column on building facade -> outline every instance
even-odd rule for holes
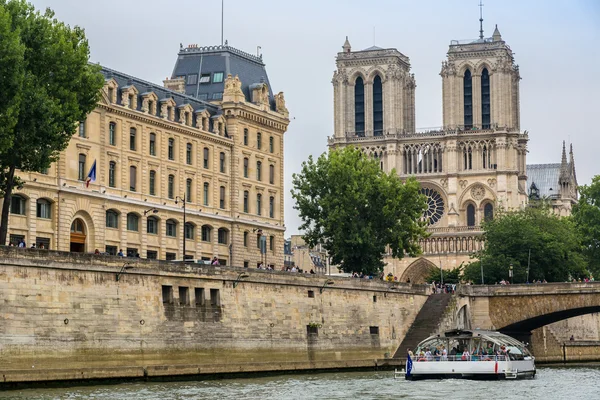
[[[373,117],[373,82],[371,78],[367,78],[364,83],[364,95],[365,125],[365,136],[374,136]]]
[[[481,73],[473,71],[472,80],[472,94],[473,110],[472,108],[473,116],[473,126],[480,128],[482,127],[482,118],[481,114],[482,110],[481,93]]]
[[[355,130],[355,81],[346,85],[346,97],[340,101],[345,103],[344,109],[345,115],[345,124],[343,134],[345,136],[347,132],[352,132],[356,133]]]

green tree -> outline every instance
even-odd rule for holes
[[[30,171],[41,172],[58,159],[60,152],[65,148],[76,129],[78,121],[83,121],[88,113],[96,106],[104,80],[98,66],[89,64],[89,47],[83,29],[76,27],[72,28],[55,19],[51,9],[41,13],[23,0],[0,0],[0,37],[8,31],[6,23],[10,17],[10,33],[16,36],[14,47],[23,49],[22,54],[15,50],[14,55],[6,60],[4,52],[0,57],[0,69],[16,75],[23,74],[22,82],[14,84],[19,87],[18,107],[13,108],[15,124],[1,127],[0,152],[0,189],[4,197],[0,227],[0,244],[6,244],[8,216],[13,189],[21,184],[16,171]],[[7,40],[3,36],[1,45]]]
[[[593,273],[595,277],[600,277],[600,175],[596,175],[592,180],[591,185],[585,185],[579,188],[580,195],[578,204],[573,207],[573,218],[583,237],[584,251],[588,264],[588,269]]]
[[[548,207],[528,207],[523,210],[515,211],[499,211],[495,219],[483,222],[485,249],[475,255],[478,260],[469,264],[463,272],[463,279],[481,283],[481,267],[483,263],[484,279],[486,284],[492,284],[503,279],[509,280],[509,265],[513,266],[513,282],[525,283],[527,279],[527,266],[530,261],[529,280],[545,279],[550,282],[558,282],[567,280],[569,276],[582,277],[586,275],[585,262],[582,254],[581,237],[572,219],[555,215]]]
[[[450,284],[460,284],[463,266],[461,263],[461,265],[450,270],[443,270],[441,274],[440,268],[433,267],[430,272],[426,279],[425,279],[427,283],[437,282],[441,282],[443,275],[443,282]]]
[[[418,240],[426,235],[425,224],[421,219],[425,208],[425,199],[416,180],[410,179],[403,184],[393,169],[388,175],[379,168],[379,162],[371,159],[354,147],[347,147],[341,150],[335,150],[322,154],[315,162],[311,156],[303,165],[301,173],[293,175],[293,186],[292,195],[296,202],[294,208],[298,210],[303,223],[299,228],[305,232],[303,238],[311,247],[321,242],[332,258],[332,263],[340,265],[345,272],[362,272],[368,274],[375,274],[383,270],[382,259],[388,245],[394,257],[400,258],[405,254],[416,255],[420,251]]]

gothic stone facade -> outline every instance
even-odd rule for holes
[[[211,102],[202,100],[203,87],[197,97],[149,83],[107,68],[102,69],[106,79],[99,104],[81,125],[60,158],[45,174],[19,173],[26,185],[13,196],[9,226],[11,243],[24,239],[29,247],[33,243],[55,250],[116,253],[120,249],[132,256],[139,254],[142,258],[182,259],[184,235],[187,258],[208,260],[217,257],[223,265],[254,266],[262,262],[283,267],[284,216],[283,209],[283,142],[289,119],[282,92],[274,97],[267,82],[241,81],[234,70],[202,71],[211,90],[220,90],[220,95],[211,97]],[[204,48],[193,46],[189,53],[219,56],[228,55],[237,59],[239,64],[247,63],[265,71],[261,59],[227,46]],[[96,166],[96,180],[85,184],[93,162]],[[174,76],[165,85],[173,89],[173,81],[186,81],[186,77]],[[266,253],[261,253],[258,241],[264,241]]]

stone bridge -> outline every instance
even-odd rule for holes
[[[442,330],[447,328],[490,329],[501,331],[526,342],[531,342],[531,332],[536,329],[558,321],[587,314],[600,312],[600,282],[588,283],[560,283],[517,285],[495,285],[491,286],[479,285],[460,285],[457,290],[456,300],[447,311]]]

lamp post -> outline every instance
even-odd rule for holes
[[[185,233],[186,225],[186,204],[185,195],[184,197],[176,196],[175,199],[175,204],[178,204],[179,201],[181,201],[183,206],[182,205],[183,211],[183,261],[185,264],[186,256],[186,231]]]
[[[510,282],[512,285],[513,281],[513,265],[512,262],[509,266],[509,274]]]
[[[148,213],[152,212],[154,214],[158,213],[159,211],[157,208],[153,207],[151,208],[150,208],[144,211],[144,215],[145,217]]]

